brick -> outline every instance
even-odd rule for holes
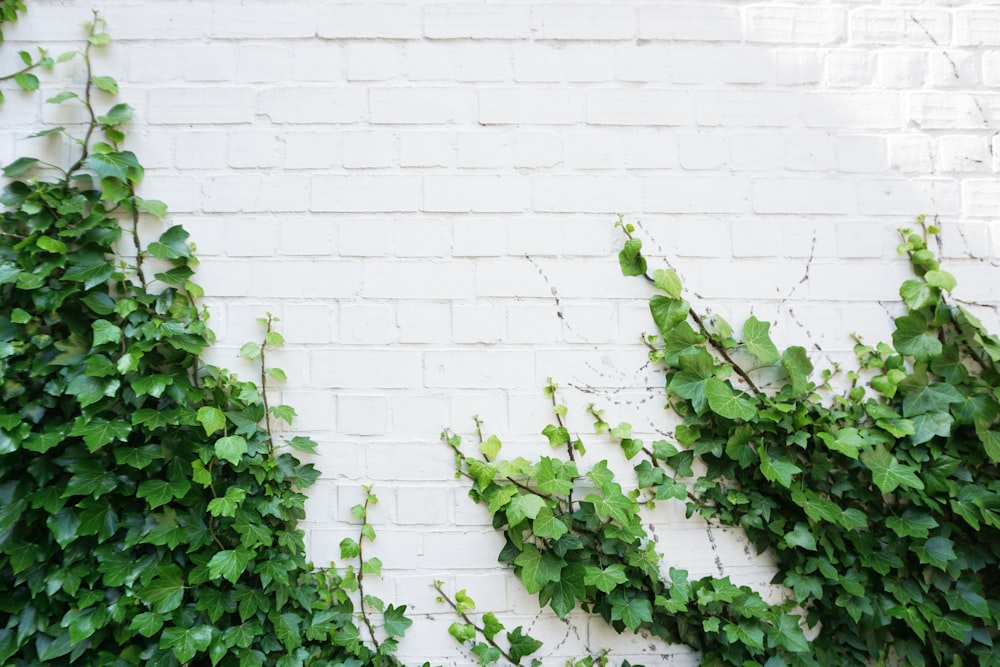
[[[498,256],[504,254],[506,246],[506,228],[503,222],[491,219],[463,217],[454,220],[451,235],[452,240],[451,255],[457,257],[467,257]]]
[[[795,93],[779,91],[747,90],[730,89],[719,91],[697,91],[693,105],[696,110],[697,124],[701,126],[781,127],[798,125],[806,112],[803,103],[803,96]]]
[[[862,173],[881,171],[884,167],[883,155],[885,152],[884,141],[880,136],[864,135],[842,135],[837,138],[836,147],[836,163],[838,170],[845,172]]]
[[[673,41],[739,41],[743,38],[740,13],[737,8],[719,4],[701,3],[678,4],[673,3],[663,6],[649,5],[639,7],[639,39],[659,39]]]
[[[177,124],[244,123],[253,121],[255,91],[249,87],[216,86],[212,87],[183,87],[157,88],[150,91],[148,117],[150,123],[159,124]]]
[[[637,11],[630,6],[608,4],[602,5],[574,4],[568,5],[534,5],[532,9],[534,27],[537,31],[537,37],[542,39],[597,40],[631,39],[637,36]]]
[[[561,339],[561,320],[557,315],[554,305],[547,303],[525,303],[521,302],[508,306],[507,319],[507,343],[524,343],[537,344],[555,343]],[[527,423],[523,420],[512,420],[516,423]],[[532,423],[545,423],[543,419]],[[545,413],[546,419],[549,413]]]
[[[314,211],[363,212],[394,211],[414,211],[420,208],[422,199],[420,178],[415,176],[389,175],[353,175],[349,176],[313,176],[310,180],[311,195],[310,208]]]
[[[329,43],[296,42],[292,46],[291,78],[296,81],[307,82],[333,82],[345,80],[343,69],[345,59],[343,47]]]
[[[467,262],[374,260],[369,260],[362,268],[363,280],[360,296],[367,298],[419,299],[449,299],[468,298],[473,295],[473,266]]]
[[[512,165],[512,150],[509,137],[506,133],[493,132],[487,131],[464,132],[457,135],[458,164],[459,168],[501,168]]]
[[[853,182],[846,180],[771,177],[755,179],[753,183],[753,210],[758,213],[798,213],[840,214],[857,212],[858,196]]]
[[[372,88],[369,92],[369,101],[371,109],[371,122],[376,123],[415,124],[426,124],[470,122],[476,118],[476,92],[472,90],[438,87],[440,88]]]
[[[693,84],[701,85],[718,82],[745,84],[766,83],[775,78],[775,70],[774,57],[770,49],[755,45],[747,46],[731,46],[695,44],[672,45],[666,50],[667,66],[666,80],[676,83]]]
[[[980,46],[984,45],[993,46],[1000,45],[1000,11],[993,8],[979,8],[959,7],[954,13],[954,41],[957,46]]]
[[[400,76],[402,69],[402,56],[397,45],[390,43],[368,42],[349,43],[346,48],[347,79],[354,81],[377,81],[391,79]]]
[[[331,342],[336,339],[335,333],[338,328],[338,312],[335,305],[319,304],[287,304],[282,308],[281,321],[281,331],[290,345],[313,344],[322,344]]]
[[[918,51],[888,51],[877,54],[878,80],[881,85],[888,88],[919,88],[923,86],[929,75],[928,54]]]
[[[203,179],[201,183],[202,199],[202,206],[205,211],[219,213],[224,212],[253,211],[256,207],[257,195],[260,189],[261,177],[255,174],[225,174]]]
[[[572,124],[581,120],[583,114],[582,101],[580,92],[572,89],[500,88],[484,88],[479,90],[479,123],[487,124]]]
[[[291,261],[287,260],[255,261],[249,283],[253,294],[260,297],[308,297],[341,298],[353,295],[359,288],[359,273],[356,266],[349,262],[341,261]]]
[[[534,375],[534,353],[529,351],[474,350],[468,349],[456,349],[445,352],[432,351],[425,353],[424,386],[435,388],[470,388],[474,389],[515,388],[531,382]]]
[[[450,305],[443,303],[424,303],[416,302],[412,303],[400,302],[397,306],[397,324],[399,331],[400,341],[404,343],[432,343],[448,340],[451,331],[450,320]]]
[[[365,91],[357,87],[281,86],[261,91],[258,103],[259,113],[266,116],[274,123],[351,123],[359,121],[366,115],[368,107]]]
[[[395,137],[392,133],[384,131],[357,131],[343,133],[343,156],[342,163],[345,168],[379,168],[392,166],[398,162],[396,155]]]
[[[515,212],[525,210],[530,204],[530,187],[527,178],[516,176],[481,176],[460,175],[456,176],[428,176],[424,178],[424,210],[439,212]]]
[[[846,16],[842,8],[834,7],[797,7],[751,6],[746,8],[746,38],[750,41],[770,43],[787,43],[817,45],[836,43],[843,40],[846,34]]]
[[[904,123],[904,97],[899,92],[833,91],[824,91],[808,95],[805,100],[799,100],[798,105],[802,112],[802,119],[807,127],[822,127],[857,128],[869,131],[876,129],[893,129],[902,127]]]
[[[950,92],[914,92],[909,94],[909,119],[919,127],[926,130],[941,129],[947,130],[970,129],[979,129],[985,126],[982,108],[977,96],[968,93]]]
[[[544,167],[551,167],[561,163],[564,157],[563,142],[560,136],[554,133],[527,131],[518,131],[513,134],[514,166],[519,167],[535,168]]]
[[[342,156],[342,147],[339,133],[286,130],[281,133],[284,145],[284,167],[291,169],[309,169],[326,168],[340,163]]]
[[[660,126],[683,125],[690,123],[693,117],[691,97],[686,93],[673,91],[624,89],[616,90],[589,90],[586,101],[586,119],[588,123],[602,125],[645,125]]]
[[[827,84],[832,87],[862,88],[870,85],[875,77],[875,55],[868,51],[860,49],[838,50],[829,52],[826,59],[826,76]]]
[[[337,349],[312,351],[310,357],[313,386],[352,389],[398,388],[403,389],[422,386],[421,353],[417,350],[397,350],[353,348],[339,348]]]
[[[451,489],[444,487],[425,487],[397,486],[395,490],[397,503],[396,522],[401,525],[421,525],[430,526],[436,533],[436,527],[445,524],[451,523],[452,508],[456,503]]]
[[[343,38],[354,39],[377,38],[400,39],[419,39],[422,35],[422,25],[421,6],[414,4],[365,4],[350,4],[321,5],[318,14],[315,29],[317,35],[322,38]]]
[[[438,442],[442,423],[449,423],[449,402],[444,395],[422,390],[415,394],[394,394],[389,404],[390,420],[390,434],[403,434],[412,439],[416,433],[415,442],[425,439],[429,442]]]
[[[742,177],[712,176],[651,176],[643,178],[643,207],[645,211],[671,213],[709,213],[740,212],[750,210],[750,181]]]
[[[375,257],[389,255],[388,226],[385,220],[377,218],[371,219],[353,219],[342,222],[339,226],[337,240],[337,249],[340,255],[346,257]]]
[[[457,45],[455,49],[456,63],[456,80],[463,82],[502,82],[512,78],[513,60],[510,48],[505,45],[482,43]]]
[[[513,79],[518,82],[558,82],[566,79],[566,50],[546,44],[527,44],[514,49],[513,60]]]
[[[947,52],[939,51],[928,54],[929,66],[929,72],[928,79],[932,87],[951,88],[963,88],[977,84],[983,80],[979,51],[961,51],[954,49]]]
[[[934,168],[934,148],[932,138],[923,134],[903,134],[895,136],[891,136],[887,138],[889,167],[904,173],[930,173]]]
[[[960,208],[959,186],[953,181],[942,179],[922,179],[918,180],[900,179],[866,179],[858,184],[858,196],[861,212],[871,214],[944,214],[957,213]]]
[[[423,24],[423,36],[434,39],[457,39],[462,38],[485,39],[516,39],[529,37],[531,28],[531,7],[527,4],[520,5],[495,3],[466,5],[446,4],[437,4],[429,5],[424,8]]]
[[[316,7],[305,4],[283,4],[278,11],[271,3],[213,6],[210,20],[211,36],[218,38],[279,38],[312,37],[315,33],[317,13]]]
[[[624,161],[620,136],[613,132],[601,132],[576,133],[566,138],[566,164],[572,169],[591,170],[598,169],[602,170],[619,169],[624,165]]]
[[[396,323],[396,313],[393,305],[384,303],[348,303],[340,305],[339,316],[339,340],[348,343],[386,344],[394,342],[398,339]]]
[[[459,343],[484,344],[495,344],[504,340],[506,329],[506,319],[504,309],[500,306],[489,304],[455,304],[452,308],[452,324],[453,330],[452,341]]]
[[[678,136],[679,158],[680,165],[687,170],[694,170],[717,169],[727,164],[729,160],[729,154],[728,143],[724,136],[716,134],[686,134]]]
[[[775,65],[775,82],[781,85],[795,86],[818,83],[822,78],[824,67],[824,59],[819,51],[805,51],[795,48],[779,48],[773,50]]]
[[[947,11],[909,8],[879,7],[860,7],[851,11],[849,17],[849,30],[851,42],[855,44],[870,44],[882,47],[897,44],[912,44],[925,49],[931,41],[928,33],[941,44],[950,44],[951,22]]]
[[[962,211],[965,216],[976,217],[988,217],[995,216],[995,212],[1000,204],[1000,184],[994,179],[970,179],[964,181],[961,186],[962,204]]]
[[[387,413],[387,404],[384,396],[365,396],[339,395],[337,399],[338,417],[338,432],[349,435],[368,436],[381,435],[385,433]]]
[[[447,226],[444,221],[428,219],[406,219],[393,222],[390,227],[393,254],[397,257],[425,257],[438,258],[447,255],[449,249],[447,234]]]
[[[186,82],[230,81],[236,78],[238,47],[234,44],[208,44],[204,45],[193,45],[179,52],[179,74]]]
[[[230,134],[228,145],[228,165],[235,168],[253,167],[258,168],[274,167],[277,163],[278,137],[274,132],[253,130],[237,130]]]
[[[532,178],[534,206],[535,211],[562,212],[605,212],[610,214],[619,211],[630,211],[639,209],[641,198],[641,184],[638,178],[611,176],[537,176]]]
[[[608,44],[574,44],[570,43],[563,46],[561,50],[565,59],[566,79],[571,82],[604,82],[614,79],[614,47]]]
[[[992,171],[992,160],[990,142],[989,138],[983,136],[967,135],[947,135],[937,138],[940,169],[944,172],[975,172]]]
[[[454,79],[455,65],[452,45],[444,43],[408,42],[403,47],[403,70],[405,78],[412,81],[447,81]]]
[[[647,44],[645,45],[627,45],[616,47],[615,52],[615,64],[616,78],[621,81],[641,82],[666,80],[669,69],[669,62],[666,49],[661,45]]]
[[[455,161],[456,148],[453,136],[449,132],[431,131],[403,131],[399,133],[400,167],[446,167],[452,165]]]
[[[242,45],[238,51],[236,81],[243,83],[269,84],[287,82],[290,73],[294,68],[294,53],[292,49],[280,44],[272,45],[259,44],[252,46]]]
[[[679,167],[679,152],[676,136],[672,133],[659,130],[646,130],[637,128],[623,136],[623,156],[625,167],[629,169],[666,169]]]
[[[371,479],[407,481],[422,481],[440,479],[440,471],[453,469],[454,461],[453,454],[435,438],[435,442],[427,444],[380,444],[372,443],[365,447],[366,469]],[[381,548],[388,548],[381,543],[384,533],[380,532],[378,539]],[[415,567],[411,561],[406,567]]]

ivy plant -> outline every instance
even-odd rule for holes
[[[259,385],[200,361],[214,337],[197,302],[203,291],[192,280],[196,263],[186,230],[172,225],[146,245],[137,228],[142,216],[164,217],[167,206],[137,194],[145,173],[139,159],[122,145],[132,110],[126,103],[98,109],[119,88],[113,78],[92,73],[91,49],[111,41],[95,13],[81,57],[87,74],[83,91],[56,94],[49,103],[81,105],[88,120],[78,133],[63,127],[44,130],[35,136],[60,135],[77,148],[77,160],[66,169],[25,156],[6,166],[0,236],[0,665],[15,667],[42,664],[171,666],[201,664],[216,666],[395,665],[396,642],[410,624],[404,610],[364,593],[363,577],[380,575],[378,558],[362,558],[361,541],[375,539],[366,514],[372,495],[353,512],[360,525],[359,539],[341,545],[347,568],[315,570],[307,561],[299,522],[304,516],[305,491],[320,473],[293,453],[314,451],[316,443],[302,435],[281,440],[271,431],[274,420],[291,422],[296,414],[290,406],[268,404],[267,381],[282,381],[284,373],[266,365],[266,352],[284,342],[267,316],[261,341],[244,346],[242,356],[260,363]]]
[[[918,229],[902,229],[899,251],[908,257],[914,275],[899,288],[905,314],[895,319],[892,342],[870,346],[857,339],[858,366],[834,382],[830,371],[815,377],[813,364],[801,345],[779,350],[769,335],[770,324],[750,316],[738,332],[717,316],[711,320],[692,309],[675,270],[649,271],[633,227],[618,220],[626,238],[618,258],[624,275],[645,278],[657,291],[648,304],[657,335],[645,337],[651,359],[663,369],[667,408],[677,415],[673,436],[648,443],[634,437],[629,424],[610,425],[596,407],[589,408],[597,431],[610,434],[634,464],[637,486],[626,490],[604,459],[582,471],[574,454],[584,450],[549,385],[556,420],[541,432],[557,453],[535,461],[499,459],[501,444],[497,436],[484,437],[477,421],[478,455],[462,452],[460,438],[446,430],[442,438],[456,450],[458,473],[469,480],[471,498],[488,506],[495,527],[507,537],[499,560],[511,565],[529,591],[562,618],[576,607],[598,614],[617,630],[641,631],[700,650],[705,665],[1000,665],[1000,339],[989,333],[975,316],[948,297],[957,280],[942,268],[928,245],[939,229],[918,217]],[[772,554],[786,599],[771,605],[756,592],[720,576],[691,580],[686,572],[663,563],[642,523],[642,508],[660,502],[678,503],[710,523],[741,528],[758,552]]]

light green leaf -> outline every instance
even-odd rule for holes
[[[39,162],[39,159],[31,157],[20,157],[3,168],[3,176],[7,178],[16,178],[22,175],[28,171]]]
[[[246,441],[243,437],[235,435],[221,438],[215,442],[214,449],[217,457],[227,461],[234,465],[239,464],[242,458],[248,451],[248,446]]]
[[[197,420],[202,425],[206,435],[210,436],[216,432],[225,428],[226,422],[226,418],[223,412],[219,408],[212,406],[201,406],[197,412]]]
[[[770,323],[758,320],[755,316],[751,316],[744,324],[743,331],[744,344],[748,352],[755,357],[763,364],[768,365],[776,363],[781,357],[776,347],[769,337],[769,331]]]
[[[490,435],[480,446],[480,450],[488,460],[492,461],[495,460],[502,446],[501,440],[494,435]]]
[[[646,260],[641,254],[642,243],[640,239],[630,238],[624,244],[622,249],[619,253],[619,262],[623,275],[628,276],[635,276],[644,274],[647,267]]]
[[[665,335],[671,331],[680,323],[687,319],[690,309],[688,302],[684,300],[656,295],[650,299],[649,305],[652,316],[660,332]]]
[[[602,592],[609,593],[620,584],[624,584],[629,580],[622,564],[615,563],[603,568],[592,566],[585,567],[584,580],[585,585],[595,587]]]
[[[568,532],[568,528],[565,523],[554,515],[550,508],[546,507],[541,507],[534,518],[532,526],[532,531],[536,536],[544,538],[557,539]],[[510,514],[508,509],[508,518]]]
[[[896,329],[893,333],[893,343],[896,349],[902,354],[911,356],[917,359],[928,359],[940,355],[942,351],[942,344],[935,334],[928,331],[928,323],[926,318],[922,313],[914,312],[895,320]]]
[[[950,292],[954,289],[957,283],[953,275],[945,271],[934,269],[926,272],[924,278],[930,286],[940,288]]]
[[[653,278],[655,286],[665,292],[670,296],[676,299],[679,298],[682,291],[682,283],[674,269],[670,268],[664,270],[659,268],[653,272]]]
[[[911,279],[903,282],[900,288],[900,295],[907,307],[911,310],[917,310],[933,304],[936,300],[934,290],[925,281]]]
[[[736,392],[726,383],[716,378],[711,378],[705,381],[704,392],[709,406],[713,412],[728,419],[741,419],[747,421],[754,419],[757,415],[757,409],[753,401],[742,392]]]

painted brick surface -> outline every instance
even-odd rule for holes
[[[409,663],[471,664],[446,635],[452,616],[433,600],[431,581],[462,588],[509,624],[526,623],[546,644],[548,666],[606,647],[636,663],[682,666],[698,664],[689,651],[611,632],[601,621],[576,616],[573,629],[544,613],[495,559],[501,544],[484,509],[471,504],[437,435],[445,425],[469,435],[475,413],[517,453],[535,457],[549,450],[540,434],[551,413],[541,388],[549,376],[561,384],[571,423],[589,442],[590,460],[606,455],[625,472],[622,458],[589,431],[583,408],[592,401],[646,437],[672,428],[638,334],[650,330],[644,283],[618,275],[615,213],[639,224],[650,259],[670,261],[694,292],[694,302],[737,323],[752,313],[776,320],[771,332],[780,344],[819,347],[817,366],[850,361],[851,331],[873,341],[887,335],[905,265],[894,253],[895,229],[924,213],[943,225],[942,253],[960,282],[955,297],[995,307],[999,234],[1000,10],[992,0],[914,2],[910,0],[739,0],[359,1],[322,0],[182,2],[107,0],[97,4],[117,41],[95,59],[136,109],[130,144],[148,168],[142,195],[168,201],[173,221],[189,227],[203,260],[200,275],[219,340],[211,361],[236,367],[239,344],[257,335],[253,318],[269,311],[279,316],[289,346],[277,358],[290,376],[279,397],[299,410],[296,427],[318,440],[323,477],[312,493],[306,525],[311,556],[321,563],[336,557],[361,485],[372,482],[382,501],[371,513],[380,537],[373,548],[385,565],[381,593],[412,610],[416,624],[400,650]],[[683,511],[663,505],[650,516],[667,562],[702,574],[728,574],[773,596],[767,560],[747,556],[737,534],[683,521]],[[5,90],[0,147],[5,160],[23,152],[62,161],[68,153],[53,144],[23,139],[43,122],[72,125],[82,118],[41,101],[81,75],[72,65],[43,77],[43,97]],[[5,32],[4,65],[14,65],[16,50],[41,43],[56,53],[76,45],[91,5],[72,0],[32,0],[28,16]]]

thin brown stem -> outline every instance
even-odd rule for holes
[[[357,575],[358,589],[360,600],[359,605],[360,615],[364,623],[367,628],[376,652],[380,651],[380,645],[377,639],[374,627],[366,610],[365,595],[363,586],[364,574],[364,559],[363,554],[364,528],[367,523],[367,513],[371,498],[370,489],[366,488],[366,495],[363,507],[362,529],[358,542],[358,568]]]
[[[441,586],[441,582],[435,582],[434,587],[440,596],[467,624],[472,626],[485,640],[491,646],[501,653],[501,655],[513,665],[521,665],[510,654],[502,648],[491,638],[485,633],[485,629],[481,626],[475,623],[465,612],[460,610],[455,602],[446,594]]]

